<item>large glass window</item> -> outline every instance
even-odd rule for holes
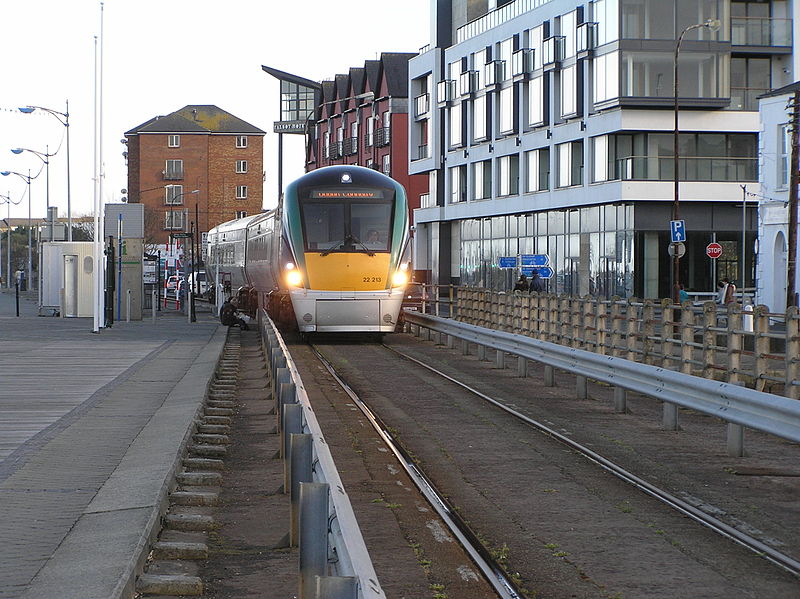
[[[483,96],[477,96],[473,101],[473,139],[476,141],[484,140],[488,135],[487,128],[487,98],[484,94]]]
[[[514,155],[504,156],[498,159],[498,196],[504,196],[519,194],[519,156],[515,153]]]
[[[532,150],[525,153],[526,181],[525,191],[529,193],[543,191],[549,189],[549,148],[540,148],[542,149]]]
[[[563,58],[567,59],[574,56],[576,53],[576,36],[577,16],[575,10],[560,17],[560,35],[565,37],[564,38],[563,46],[564,52]]]
[[[315,107],[315,89],[287,81],[281,79],[281,121],[306,121],[312,114]]]
[[[502,63],[502,77],[498,77],[497,82],[507,79],[511,77],[511,66],[513,50],[513,38],[509,38],[499,43],[499,54],[498,58]]]
[[[789,124],[784,124],[779,126],[778,139],[778,160],[777,187],[783,189],[788,188],[789,184],[791,145],[791,128]]]
[[[541,69],[543,65],[541,51],[542,53],[543,32],[543,28],[541,25],[528,30],[528,47],[532,48],[534,52],[534,69]]]
[[[462,106],[459,102],[449,108],[449,120],[450,146],[453,147],[462,145],[463,141],[463,129]]]
[[[487,199],[491,197],[491,186],[492,182],[491,169],[491,160],[476,162],[472,164],[473,184],[473,193],[475,199]]]
[[[596,0],[593,4],[593,20],[598,23],[597,28],[597,42],[598,46],[615,41],[619,38],[619,17],[618,0]]]
[[[680,33],[689,26],[704,22],[709,19],[717,19],[720,15],[720,0],[620,0],[622,35],[622,39],[675,40]],[[713,40],[727,37],[724,31],[721,36],[705,28],[698,28],[688,32],[684,37],[685,40]]]
[[[613,171],[610,167],[611,158],[609,154],[609,136],[604,135],[591,138],[592,142],[592,182],[601,182],[611,180]]]
[[[484,68],[487,61],[486,58],[486,50],[484,49],[474,53],[473,58],[473,64],[472,68],[477,74],[477,85],[476,89],[481,90],[484,86]]]
[[[556,145],[557,171],[557,187],[567,187],[582,184],[583,156],[583,141],[574,141]]]
[[[731,102],[730,109],[737,110],[758,111],[758,96],[765,94],[771,89],[770,64],[770,58],[750,58],[736,57],[731,59],[730,68]]]
[[[577,91],[576,78],[577,66],[575,65],[565,68],[561,72],[561,117],[573,115],[577,112]]]
[[[620,73],[620,79],[622,83],[622,96],[633,97],[654,97],[671,98],[674,94],[673,84],[674,74],[674,54],[670,52],[638,52],[623,52]],[[729,89],[725,66],[728,56],[724,54],[697,52],[681,52],[679,64],[679,94],[681,98],[708,98],[727,97]]]
[[[514,93],[514,85],[501,90],[499,94],[499,121],[500,133],[505,134],[512,133],[516,131],[514,114],[515,110]]]
[[[593,81],[594,90],[593,97],[593,102],[597,104],[619,97],[619,52],[613,52],[608,54],[595,57],[593,61],[594,74]]]
[[[449,169],[450,185],[450,203],[458,203],[466,200],[466,166],[457,166]]]
[[[543,77],[537,77],[532,79],[527,83],[528,87],[528,126],[535,126],[543,124],[545,120],[545,98],[543,88]]]
[[[352,201],[339,197],[322,200],[314,198],[321,193],[330,193],[334,195],[338,192],[325,190],[311,190],[309,198],[301,202],[301,214],[307,250],[316,251],[359,252],[368,249],[378,251],[388,251],[390,240],[392,217],[392,203],[388,200],[376,200],[372,202]],[[377,190],[363,190],[373,193]],[[359,191],[355,189],[348,191]]]

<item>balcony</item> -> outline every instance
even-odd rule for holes
[[[745,111],[758,111],[758,96],[762,95],[770,91],[769,89],[753,88],[743,88],[731,87],[730,91],[731,97],[730,110]]]
[[[163,171],[163,176],[164,180],[170,181],[181,180],[185,177],[182,169],[180,170],[167,170]]]
[[[384,127],[376,130],[375,133],[375,146],[379,147],[389,145],[390,141],[390,127]]]
[[[762,17],[731,17],[731,41],[733,46],[777,47],[792,48],[792,23],[791,19]]]
[[[342,153],[343,142],[334,142],[323,147],[323,153],[324,157],[330,160],[341,159]]]
[[[420,117],[424,116],[429,112],[430,102],[430,94],[425,93],[415,97],[414,101],[415,105],[415,117]]]
[[[344,155],[355,155],[358,151],[358,137],[352,137],[344,139],[343,144],[343,151]]]
[[[754,182],[758,180],[758,158],[704,157],[681,157],[679,161],[679,180],[687,182]],[[630,156],[616,161],[616,179],[627,180],[674,181],[674,156]]]
[[[489,12],[457,29],[456,36],[456,43],[462,42],[521,15],[539,6],[546,4],[553,0],[516,0],[490,12]]]

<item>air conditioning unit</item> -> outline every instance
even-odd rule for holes
[[[513,76],[528,75],[534,70],[534,49],[525,48],[514,52],[512,56],[512,70]]]
[[[465,96],[477,92],[479,74],[478,71],[471,70],[461,73],[459,80],[460,95]]]

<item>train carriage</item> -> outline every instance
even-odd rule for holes
[[[408,209],[405,192],[397,182],[373,170],[355,166],[332,166],[312,171],[289,185],[280,206],[275,210],[261,215],[219,225],[227,231],[242,230],[241,242],[244,253],[244,282],[258,292],[260,304],[268,309],[273,317],[280,319],[279,311],[290,305],[300,332],[392,332],[395,328],[405,287],[410,273],[410,247]]]

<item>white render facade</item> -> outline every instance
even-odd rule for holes
[[[726,0],[514,0],[506,3],[487,0],[431,0],[432,43],[408,64],[411,103],[409,141],[410,173],[428,173],[430,184],[415,215],[415,269],[429,271],[430,281],[509,289],[520,270],[500,268],[500,257],[546,253],[554,273],[547,289],[560,293],[656,297],[669,296],[672,261],[667,252],[674,199],[674,55],[677,36],[688,26],[718,18],[722,26],[716,32],[702,26],[685,33],[679,54],[680,128],[679,146],[680,216],[687,224],[686,254],[681,260],[680,280],[692,291],[710,291],[723,275],[748,288],[755,280],[756,198],[760,193],[758,96],[793,81],[791,1],[737,2]],[[723,257],[710,261],[704,247],[713,240],[723,245]],[[743,211],[742,197],[750,201]]]

